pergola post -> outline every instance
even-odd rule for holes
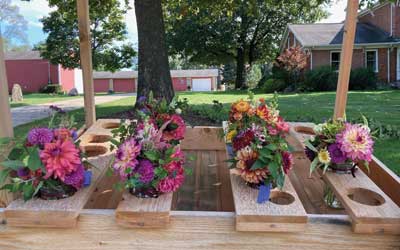
[[[0,123],[0,138],[3,137],[11,138],[14,136],[12,123],[12,119],[9,102],[9,98],[8,83],[6,73],[5,60],[3,48],[3,40],[0,35],[0,112],[1,116]]]
[[[352,61],[353,51],[355,36],[357,20],[357,16],[359,4],[359,0],[348,0],[346,18],[344,29],[342,48],[340,62],[338,81],[334,114],[334,119],[343,118],[345,114],[349,84],[349,80],[350,76]]]
[[[84,98],[85,119],[86,129],[93,125],[96,120],[94,90],[93,78],[92,61],[91,41],[90,28],[89,9],[89,5],[88,0],[77,0],[77,9],[79,30],[80,46],[80,60],[82,71],[83,78]]]

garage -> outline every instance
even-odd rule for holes
[[[211,85],[212,79],[210,78],[203,78],[201,79],[192,79],[192,91],[211,91]]]

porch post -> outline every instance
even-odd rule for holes
[[[80,58],[83,78],[84,98],[85,120],[86,127],[89,128],[96,120],[95,105],[94,92],[93,75],[92,62],[91,39],[90,30],[89,7],[88,0],[77,0],[77,9],[79,30],[80,46]]]
[[[345,114],[350,74],[352,62],[353,50],[354,45],[355,35],[357,20],[357,16],[359,4],[359,0],[348,0],[347,6],[346,21],[345,21],[343,38],[341,55],[340,62],[338,82],[336,96],[335,108],[334,113],[334,119],[343,118]]]
[[[5,60],[3,48],[3,39],[0,35],[0,112],[1,116],[0,123],[0,138],[3,137],[12,138],[14,135],[12,123],[12,118],[10,109],[9,98],[8,83],[6,73]]]

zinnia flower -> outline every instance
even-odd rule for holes
[[[122,144],[121,144],[116,153],[116,157],[113,166],[112,166],[115,171],[117,171],[122,179],[126,179],[129,174],[129,172],[134,171],[138,164],[138,162],[137,158],[140,153],[141,149],[141,145],[134,139],[136,138],[132,138],[127,140]]]
[[[328,149],[329,155],[330,153],[332,163],[339,164],[343,163],[345,162],[347,158],[343,153],[340,148],[339,144],[335,143],[330,145],[329,145]]]
[[[64,183],[68,185],[70,185],[77,189],[78,189],[82,188],[84,181],[84,173],[85,171],[83,165],[81,164],[76,170],[68,175],[65,176]]]
[[[321,149],[318,154],[318,158],[321,163],[325,164],[329,164],[331,162],[331,158],[329,152],[325,149]]]
[[[80,150],[76,147],[72,141],[68,140],[66,141],[58,140],[53,143],[46,143],[44,147],[40,154],[40,157],[46,169],[46,174],[44,178],[46,179],[51,177],[58,178],[64,182],[65,177],[76,170],[82,163],[80,157]]]
[[[141,182],[146,184],[152,181],[154,177],[154,167],[152,163],[148,160],[146,159],[139,161],[139,164],[137,172],[140,176],[139,178]]]
[[[284,173],[287,174],[292,167],[293,165],[293,159],[292,154],[286,151],[285,151],[281,153],[283,162],[282,162]]]
[[[163,179],[158,183],[157,190],[163,193],[168,193],[176,191],[183,183],[184,181],[184,172],[183,168],[180,168],[177,172],[176,170],[175,176],[169,176]]]
[[[370,131],[367,127],[356,124],[353,125],[349,123],[346,123],[345,128],[341,133],[337,134],[336,141],[340,146],[341,151],[346,155],[346,157],[350,158],[354,161],[364,160],[371,161],[372,154],[373,150],[373,145],[374,143],[370,135]]]
[[[242,113],[246,112],[250,109],[250,105],[247,101],[241,100],[237,102],[234,106],[234,107],[237,111]]]
[[[253,183],[257,183],[255,184],[262,182],[267,176],[269,172],[268,171],[267,166],[264,168],[254,170],[250,170],[250,169],[258,158],[258,154],[249,147],[245,147],[237,152],[236,156],[236,160],[238,160],[236,167],[238,169],[241,176],[246,182]]]
[[[50,129],[46,128],[34,128],[30,130],[27,137],[28,142],[32,145],[38,145],[42,146],[46,143],[50,143],[53,139],[54,137],[53,133]]]
[[[163,132],[163,139],[167,141],[176,140],[181,140],[185,137],[184,136],[186,130],[186,126],[184,121],[181,116],[175,114],[171,116],[170,121],[171,121]]]

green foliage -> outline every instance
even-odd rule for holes
[[[52,94],[59,94],[63,93],[62,88],[60,84],[47,84],[39,89],[39,93]]]
[[[304,84],[300,87],[302,88],[306,91],[329,91],[336,90],[337,83],[338,79],[338,73],[333,69],[329,66],[321,66],[309,71],[305,74]]]
[[[377,87],[377,81],[378,83],[377,75],[372,69],[368,68],[359,68],[357,69],[353,69],[351,72],[350,76],[349,89],[352,90],[375,90]]]
[[[250,89],[255,88],[262,77],[261,66],[257,64],[255,65],[254,65],[246,75],[246,79],[247,85]]]
[[[273,93],[277,91],[283,91],[287,86],[284,80],[282,79],[275,79],[269,78],[271,79],[267,79],[263,85],[262,88],[263,93]]]
[[[89,7],[91,42],[93,62],[94,69],[99,70],[116,71],[123,68],[130,68],[133,64],[133,58],[136,54],[131,43],[127,42],[127,33],[126,26],[124,22],[124,16],[129,8],[127,0],[122,7],[119,0],[98,0],[96,1],[89,1]],[[49,7],[56,7],[56,10],[50,12],[48,16],[41,19],[43,26],[43,31],[49,34],[45,42],[35,47],[40,50],[42,57],[50,60],[54,64],[60,64],[67,68],[78,68],[80,65],[79,40],[79,34],[77,16],[76,1],[50,0]]]

